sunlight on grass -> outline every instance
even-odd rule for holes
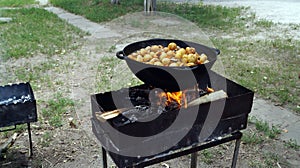
[[[54,127],[60,127],[64,124],[63,119],[64,118],[63,116],[68,112],[69,114],[71,110],[72,111],[75,105],[74,101],[71,99],[63,97],[63,96],[60,92],[53,97],[53,99],[48,100],[46,103],[47,108],[43,108],[42,110],[42,114],[45,120],[45,121],[49,122],[50,125]]]
[[[50,0],[50,1],[54,6],[61,7],[66,10],[76,14],[81,15],[92,21],[97,22],[103,22],[111,20],[131,12],[143,11],[144,7],[144,5],[143,7],[144,2],[140,0],[135,0],[121,1],[121,5],[117,5],[111,4],[111,0],[103,0],[99,1],[95,0]]]
[[[37,1],[35,0],[0,0],[0,7],[22,7],[28,5],[37,4]]]
[[[44,54],[51,55],[55,54],[56,51],[72,49],[76,48],[77,45],[76,40],[85,34],[79,30],[79,29],[67,24],[66,22],[61,20],[54,14],[49,12],[42,9],[34,8],[22,8],[24,9],[12,10],[2,10],[2,16],[8,17],[12,17],[14,21],[4,24],[0,24],[0,33],[2,38],[0,42],[4,49],[3,54],[3,59],[26,57],[32,56],[40,52]]]

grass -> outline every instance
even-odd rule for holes
[[[298,145],[296,140],[292,139],[288,140],[290,141],[285,142],[285,146],[292,149],[297,150],[299,150],[300,149],[300,145]]]
[[[96,75],[96,88],[98,92],[102,92],[107,91],[120,89],[124,87],[136,86],[137,85],[142,84],[142,82],[136,78],[133,74],[123,74],[130,71],[128,71],[123,69],[123,68],[127,68],[126,65],[122,67],[121,61],[117,60],[113,57],[102,57],[99,61],[99,62]],[[119,77],[120,75],[124,76],[120,79]]]
[[[71,99],[63,97],[62,94],[58,93],[51,99],[46,102],[46,108],[44,108],[42,109],[42,113],[44,120],[49,122],[49,125],[55,127],[59,127],[63,126],[64,122],[63,117],[66,113],[70,113],[70,111],[72,111],[75,105],[74,101]]]
[[[47,131],[48,132],[45,132],[39,140],[39,144],[44,147],[49,147],[51,143],[52,139],[53,141],[53,136],[51,132]]]
[[[6,130],[8,130],[13,129],[13,130],[10,131],[0,132],[0,137],[5,138],[10,138],[8,137],[12,136],[13,133],[21,133],[27,130],[27,124],[18,124],[20,125],[16,125],[16,129],[14,129],[14,127],[15,126],[3,127],[5,128],[0,128],[1,131]]]
[[[204,5],[200,2],[199,5],[184,4],[170,3],[159,3],[158,6],[158,11],[160,11],[175,14],[195,23],[201,28],[207,28],[211,29],[212,28],[224,30],[228,29],[232,30],[234,28],[239,28],[243,27],[246,18],[240,18],[242,12],[247,9],[243,7],[233,8],[224,7],[222,6]]]
[[[219,6],[204,5],[200,2],[199,5],[179,4],[167,2],[158,2],[157,7],[157,11],[175,14],[191,21],[197,23],[198,26],[206,28],[214,28],[221,29],[232,28],[232,24],[235,27],[242,27],[244,22],[245,18],[238,18],[241,14],[246,8],[241,7],[239,8],[231,8]],[[70,12],[76,14],[83,16],[92,21],[97,22],[104,22],[112,20],[128,13],[138,12],[142,12],[144,8],[143,1],[135,0],[129,0],[125,2],[121,2],[121,5],[114,5],[110,3],[110,0],[67,0],[69,1],[61,0],[51,0],[50,2],[55,6],[61,7]]]
[[[277,137],[279,137],[277,136],[281,133],[281,129],[280,131],[279,126],[274,126],[273,124],[271,127],[268,125],[270,124],[265,121],[259,120],[254,117],[253,117],[249,120],[253,120],[249,122],[254,122],[255,126],[255,127],[259,132],[263,132],[264,133],[266,137],[273,139]]]
[[[253,167],[262,167],[260,168],[265,167],[270,168],[275,166],[279,166],[276,164],[279,164],[281,162],[279,156],[276,154],[268,152],[264,152],[262,156],[262,160],[259,161],[255,160],[251,160],[250,162],[250,166]]]
[[[36,0],[0,0],[0,7],[23,7],[28,5],[37,4]]]
[[[61,69],[56,65],[60,65],[58,61],[53,59],[46,59],[37,64],[32,64],[30,63],[24,64],[20,66],[6,65],[6,74],[3,74],[2,81],[4,83],[26,82],[30,82],[34,91],[38,90],[39,86],[43,85],[49,89],[50,89],[54,88],[55,82],[59,82],[58,80],[53,78],[48,72],[51,71],[59,71],[56,69]],[[7,74],[11,74],[8,78]]]
[[[2,17],[10,17],[14,20],[5,24],[0,24],[0,34],[1,36],[0,45],[2,49],[0,53],[5,61],[6,60],[12,58],[28,57],[33,56],[40,53],[45,54],[50,56],[55,54],[63,50],[70,50],[74,49],[78,47],[77,41],[85,34],[78,29],[72,26],[63,21],[54,14],[42,9],[36,8],[21,8],[23,9],[3,10],[1,12]]]
[[[68,11],[83,16],[92,21],[97,22],[105,22],[121,16],[131,12],[142,11],[143,9],[143,1],[137,0],[135,0],[121,1],[121,5],[115,5],[110,3],[110,0],[100,0],[102,1],[96,0],[50,0],[51,3],[55,6],[62,7]]]
[[[217,39],[213,39],[214,44],[222,51],[222,57],[220,57],[225,67],[226,74],[232,79],[256,92],[261,97],[265,99],[269,99],[276,103],[276,104],[285,106],[294,111],[300,112],[300,110],[296,108],[300,99],[299,94],[299,81],[298,77],[300,60],[297,56],[300,51],[296,49],[299,44],[299,41],[289,42],[285,39],[263,40],[254,42],[244,41],[236,41],[232,39]]]
[[[278,126],[270,125],[268,122],[260,120],[254,117],[250,117],[249,120],[249,124],[253,124],[255,128],[255,130],[251,129],[249,131],[245,131],[243,137],[242,136],[242,141],[243,143],[252,145],[261,144],[272,139],[276,139],[281,132],[281,131]]]
[[[206,149],[200,152],[203,157],[203,162],[207,164],[211,164],[214,160],[214,153],[210,150]]]

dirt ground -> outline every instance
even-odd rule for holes
[[[118,30],[120,22],[117,20],[114,22],[107,23],[105,26],[119,33],[122,36],[107,38],[96,38],[92,36],[88,36],[81,41],[82,46],[77,51],[67,51],[65,55],[61,56],[60,55],[50,58],[41,55],[28,59],[21,59],[16,61],[6,62],[11,67],[16,67],[28,64],[36,64],[40,61],[56,60],[58,63],[57,67],[64,67],[62,71],[51,70],[47,73],[51,74],[51,80],[56,81],[64,81],[64,83],[55,85],[56,91],[60,91],[66,96],[71,98],[76,101],[75,109],[64,116],[64,125],[59,128],[53,128],[48,126],[42,119],[36,123],[32,123],[33,157],[28,159],[28,150],[29,144],[27,131],[19,134],[15,143],[6,153],[0,161],[0,167],[10,168],[21,167],[55,167],[59,168],[68,167],[102,167],[101,158],[102,158],[101,147],[92,132],[91,128],[91,108],[90,95],[102,91],[96,89],[97,79],[97,66],[102,62],[99,60],[105,56],[114,57],[114,53],[126,44],[136,40],[151,37],[155,37],[162,34],[153,31],[145,36],[141,36],[140,28],[138,23],[131,23],[126,26],[136,25],[133,27],[128,27],[128,32],[123,30]],[[240,150],[237,167],[257,167],[259,162],[265,162],[268,158],[265,154],[275,154],[279,166],[284,167],[296,167],[300,163],[299,159],[300,155],[299,151],[287,148],[280,139],[275,139],[259,145],[250,145],[242,144]],[[210,152],[214,158],[207,161],[208,158],[200,155],[198,165],[200,167],[230,167],[234,143],[228,143],[227,145],[223,145]],[[162,168],[166,167],[181,168],[189,167],[189,156],[185,156],[164,163],[155,165],[150,167],[157,168]],[[42,85],[35,93],[36,99],[47,100],[54,91],[47,88],[47,86]],[[69,118],[72,118],[77,128],[70,126]],[[198,39],[205,39],[203,34],[198,32]],[[191,39],[193,31],[189,31],[192,32],[184,38]],[[5,142],[8,138],[2,138],[0,142]],[[124,76],[118,76],[119,78],[129,80]],[[38,105],[38,111],[45,107]],[[157,19],[157,23],[167,23]],[[122,61],[120,67],[126,67]],[[253,125],[250,125],[248,129],[253,129]],[[113,165],[110,159],[109,165]],[[46,136],[49,132],[51,136]],[[173,32],[173,30],[165,30]],[[163,35],[169,36],[167,33]],[[111,46],[115,46],[113,50]]]

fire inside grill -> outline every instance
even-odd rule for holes
[[[131,92],[131,97],[129,98],[135,106],[130,108],[122,108],[102,113],[103,112],[97,112],[97,117],[101,120],[108,120],[116,117],[121,114],[131,120],[131,122],[144,118],[148,117],[153,114],[159,114],[170,111],[179,110],[182,108],[187,108],[193,106],[199,105],[203,103],[213,101],[227,97],[227,95],[222,89],[214,93],[212,88],[207,88],[205,91],[196,87],[192,89],[187,89],[183,91],[171,92],[166,92],[162,90],[158,91],[154,91],[154,95],[150,93],[152,88],[150,87],[143,89],[138,89]],[[149,94],[149,97],[144,95],[140,95],[140,93],[145,93]]]
[[[184,94],[183,91],[179,91],[177,92],[162,92],[160,95],[160,102],[165,102],[165,105],[168,106],[174,101],[180,106],[182,105],[182,99],[184,102],[184,107],[187,108],[187,104],[185,96],[185,92]],[[165,100],[162,99],[167,99]]]
[[[185,107],[183,108],[188,108],[188,99],[190,100],[194,100],[197,98],[213,92],[215,91],[211,88],[207,87],[207,89],[205,90],[200,89],[196,86],[195,85],[194,89],[187,89],[183,91],[171,92],[162,92],[158,95],[159,99],[158,105],[159,105],[164,102],[164,103],[166,106],[170,106],[175,103],[178,105],[178,108]],[[224,98],[226,97],[219,96],[219,98]],[[199,102],[198,106],[200,104]]]
[[[164,92],[163,90],[154,88],[148,85],[142,85],[129,88],[125,88],[115,91],[96,94],[91,96],[92,109],[93,115],[92,122],[94,134],[105,148],[114,152],[109,152],[112,158],[119,167],[125,167],[143,162],[146,159],[154,158],[158,156],[152,145],[155,144],[155,148],[164,149],[160,154],[165,153],[197,144],[230,134],[246,128],[248,115],[251,110],[253,99],[253,92],[215,73],[211,72],[210,76],[211,80],[211,89],[204,90],[197,88],[187,88],[178,92]],[[137,137],[152,138],[142,141],[140,145],[136,144],[125,144],[119,134],[113,134],[114,131],[130,136]],[[147,152],[154,154],[147,157],[127,157],[126,153],[137,149],[143,151],[144,147]],[[168,148],[162,142],[169,142],[173,138],[185,133],[179,142]],[[178,127],[170,128],[180,114],[184,115],[182,122],[178,123]],[[106,113],[116,113],[113,118],[101,119]],[[203,133],[204,131],[208,136],[204,138]],[[212,93],[212,87],[215,91]],[[213,119],[217,121],[212,123]],[[208,123],[209,127],[205,127]],[[187,119],[194,119],[190,121]]]

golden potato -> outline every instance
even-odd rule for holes
[[[168,66],[173,67],[179,66],[179,64],[177,63],[172,63]]]
[[[136,61],[140,62],[144,62],[143,56],[139,55],[138,55],[136,59]]]
[[[145,49],[141,49],[140,52],[141,55],[144,56],[149,52]]]
[[[152,59],[152,56],[150,54],[146,54],[143,59],[144,62],[147,62]]]
[[[159,61],[161,61],[157,58],[152,58],[149,62],[153,63]]]
[[[187,63],[187,66],[192,66],[197,65],[195,63],[191,62],[192,63]]]
[[[195,54],[196,51],[195,48],[191,47],[186,47],[186,53],[189,54]]]
[[[167,47],[165,47],[161,45],[156,45],[148,46],[139,50],[128,55],[128,58],[141,62],[148,64],[160,66],[168,66],[172,67],[179,66],[193,66],[199,64],[203,64],[209,62],[207,55],[203,54],[199,55],[194,47],[188,47],[182,48],[172,41],[171,43],[169,43]]]
[[[164,58],[160,61],[165,65],[169,65],[170,63],[170,59],[168,58]]]
[[[186,50],[184,48],[180,48],[177,52],[177,53],[181,53],[182,55],[185,54],[186,54]]]
[[[155,54],[156,56],[155,52],[150,52],[149,54],[153,57]]]
[[[171,58],[175,56],[175,53],[174,52],[170,50],[171,51],[169,51],[166,53],[169,59],[170,58]]]
[[[163,48],[164,52],[166,52],[167,53],[170,49],[167,47],[165,47]]]
[[[172,42],[168,44],[168,48],[171,50],[175,50],[177,47],[176,43]]]
[[[163,51],[159,57],[160,61],[161,60],[167,57],[167,54],[164,52]]]
[[[139,54],[135,53],[130,54],[134,57],[138,57],[136,56]]]
[[[183,58],[182,57],[181,62],[185,64],[186,62],[187,64],[188,60],[187,58]]]
[[[200,57],[199,62],[202,64],[207,60],[207,56],[205,54],[201,54]]]
[[[159,47],[158,45],[153,45],[153,47],[152,45],[150,50],[153,52],[158,52],[160,48]]]
[[[136,60],[136,56],[135,58],[132,54],[127,56],[129,57],[128,58],[135,60]]]
[[[195,63],[196,61],[196,56],[193,54],[189,54],[188,57],[188,63]]]
[[[188,55],[186,54],[185,53],[182,57],[183,60],[183,58],[188,59]]]
[[[177,59],[181,59],[183,54],[179,52],[176,52],[175,57]]]
[[[156,63],[155,61],[153,65],[159,66],[163,66],[164,65],[160,62],[158,60]]]

